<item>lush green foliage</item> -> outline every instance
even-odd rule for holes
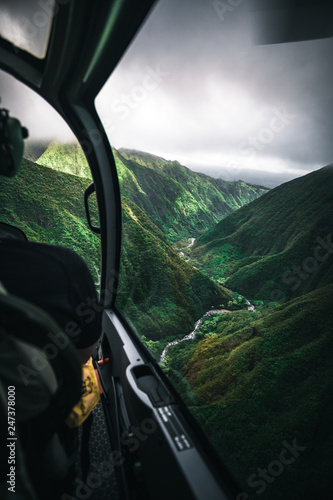
[[[67,144],[51,143],[43,154],[35,161],[40,165],[46,166],[59,171],[91,179],[91,171],[84,153],[79,143],[69,143]]]
[[[196,237],[203,233],[228,214],[265,193],[268,189],[241,182],[228,182],[221,179],[215,179],[203,174],[194,172],[175,161],[168,161],[156,156],[141,152],[126,150],[114,151],[114,155],[123,194],[144,211],[155,225],[159,227],[171,243],[175,242],[183,238]]]
[[[333,213],[333,167],[329,166],[275,188],[257,200],[231,214],[197,240],[192,250],[192,263],[215,279],[225,278],[224,283],[229,287],[251,298],[263,299],[283,302],[291,298],[333,282],[333,263],[332,258],[333,248],[331,244]]]
[[[172,248],[163,234],[151,221],[149,217],[129,199],[123,196],[123,239],[121,276],[117,303],[117,307],[125,313],[139,333],[153,339],[187,334],[191,330],[194,322],[209,309],[223,305],[233,299],[233,295],[184,262]],[[90,231],[87,224],[83,202],[83,193],[91,180],[80,175],[86,172],[87,164],[74,145],[63,145],[59,146],[52,144],[41,156],[37,162],[47,161],[53,168],[40,165],[24,159],[19,175],[13,179],[0,179],[1,220],[19,227],[25,232],[29,240],[64,245],[77,251],[86,261],[98,284],[100,269],[100,238]],[[75,174],[69,174],[66,170],[73,170]]]
[[[331,395],[333,380],[332,356],[333,348],[333,265],[332,261],[333,181],[333,167],[328,167],[279,187],[230,215],[198,239],[188,254],[191,263],[201,267],[208,275],[251,298],[256,297],[257,311],[236,311],[206,318],[195,338],[169,347],[163,368],[239,483],[241,490],[247,492],[250,498],[308,500],[319,497],[324,498],[330,495],[329,478],[333,463],[331,454],[333,442],[332,424],[333,406]],[[295,442],[304,449],[288,465],[279,463],[279,457],[287,442],[291,447]],[[237,294],[228,304],[229,309],[242,305],[242,298]],[[187,243],[181,242],[178,249],[184,248]],[[282,465],[283,472],[274,473]]]
[[[24,160],[19,173],[13,180],[0,177],[0,221],[15,225],[24,231],[30,241],[34,241],[62,245],[74,250],[85,259],[94,277],[96,283],[99,283],[100,261],[100,239],[88,227],[84,208],[83,197],[84,191],[91,182],[91,180],[38,165],[28,160]]]
[[[185,335],[190,332],[195,321],[209,309],[224,305],[233,298],[233,294],[227,291],[193,268],[182,260],[169,244],[165,236],[150,220],[147,215],[130,200],[124,197],[122,201],[123,213],[123,239],[121,277],[117,300],[117,307],[122,310],[141,334],[151,339],[157,339],[167,336]]]
[[[333,346],[333,250],[330,246],[333,216],[333,167],[327,167],[267,192],[259,199],[239,208],[264,192],[264,188],[243,183],[230,183],[191,172],[180,164],[144,153],[124,151],[114,151],[122,192],[123,220],[123,241],[120,285],[116,305],[128,317],[150,351],[158,360],[168,342],[191,332],[195,321],[212,308],[227,308],[229,312],[206,317],[192,339],[170,346],[162,367],[244,490],[251,498],[307,500],[328,497],[330,492],[329,479],[333,463],[332,402],[333,370],[331,361]],[[37,146],[29,151],[29,158],[36,159],[41,154],[37,164],[24,159],[20,175],[11,180],[0,178],[1,221],[16,225],[25,231],[30,240],[61,244],[74,249],[85,259],[98,280],[100,239],[87,228],[82,198],[84,190],[91,181],[86,160],[74,145],[54,145]],[[265,491],[259,494],[258,473],[278,459],[286,441],[291,445],[295,439],[305,450],[279,474],[265,482]],[[248,304],[239,292],[252,300],[258,308],[254,311],[246,310]],[[199,237],[194,245],[189,248],[189,237]],[[177,254],[181,251],[191,260],[187,263]],[[252,476],[258,480],[255,486],[247,481]],[[239,294],[219,286],[225,284]]]
[[[286,466],[286,472],[275,478],[259,496],[264,499],[302,499],[325,498],[329,491],[329,480],[333,462],[331,454],[333,441],[332,421],[333,403],[331,390],[333,383],[332,351],[333,347],[333,286],[329,285],[277,307],[254,312],[247,311],[235,312],[216,317],[203,324],[197,337],[188,347],[186,342],[170,347],[166,369],[167,373],[218,450],[222,458],[237,478],[241,488],[256,499],[259,485],[255,487],[248,484],[249,477],[255,473],[258,481],[258,468],[265,469],[274,460],[278,459],[285,440],[291,445],[295,439],[298,445],[306,447],[294,463]]]

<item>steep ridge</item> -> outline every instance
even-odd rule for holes
[[[49,167],[55,170],[86,178],[91,179],[91,171],[82,148],[79,143],[70,143],[66,144],[53,142],[48,147],[36,161],[37,164]]]
[[[185,167],[176,161],[168,161],[162,158],[146,153],[122,149],[118,151],[114,150],[115,159],[120,178],[120,183],[124,194],[137,204],[164,233],[172,243],[183,238],[196,237],[203,233],[214,224],[230,213],[267,192],[266,188],[249,184],[242,181],[230,182],[213,178],[201,173],[197,173]]]
[[[290,497],[291,491],[295,500],[328,496],[331,488],[330,471],[333,465],[332,452],[333,443],[332,422],[333,409],[331,388],[333,383],[332,355],[333,347],[333,272],[332,268],[333,252],[333,167],[329,166],[278,187],[227,217],[193,244],[190,263],[198,265],[209,275],[219,279],[232,289],[258,301],[256,311],[234,311],[204,321],[191,345],[178,344],[170,347],[164,369],[228,467],[241,483],[240,497],[273,500]],[[292,458],[287,464],[280,459],[287,451]]]
[[[267,189],[261,186],[251,185],[242,181],[230,182],[213,178],[203,174],[194,172],[175,161],[168,161],[162,158],[146,153],[128,150],[119,150],[113,149],[122,194],[133,202],[146,213],[153,223],[162,230],[170,242],[174,243],[183,238],[196,237],[204,233],[222,218],[265,193]],[[91,179],[90,169],[82,149],[78,143],[63,144],[51,143],[44,152],[42,145],[31,146],[26,153],[28,158],[34,158],[37,151],[43,151],[40,157],[35,161],[40,165],[44,165],[59,171]]]
[[[250,298],[271,300],[281,302],[333,282],[332,236],[333,226],[333,166],[331,165],[277,187],[224,219],[196,241],[192,251],[192,263],[211,276]]]
[[[150,338],[158,338],[168,335],[182,335],[191,329],[194,322],[207,310],[224,304],[232,299],[232,294],[221,287],[183,261],[169,244],[165,236],[151,221],[145,213],[130,200],[123,198],[123,247],[121,276],[117,307],[125,312],[140,332]],[[29,240],[60,244],[76,250],[87,263],[97,283],[100,271],[100,237],[91,232],[87,225],[83,200],[84,189],[91,183],[89,179],[36,164],[28,160],[24,160],[19,174],[13,179],[0,178],[0,220],[17,226],[25,232]]]

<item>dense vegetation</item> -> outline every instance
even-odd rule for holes
[[[170,345],[162,367],[234,475],[242,490],[251,497],[270,500],[327,498],[330,493],[329,477],[332,469],[333,371],[331,360],[333,349],[333,247],[331,243],[333,215],[333,167],[327,167],[285,184],[265,193],[265,189],[240,182],[230,183],[192,172],[179,164],[145,153],[123,150],[114,153],[122,190],[123,234],[121,278],[117,302],[118,308],[125,312],[149,349],[158,360],[167,343],[190,332],[196,320],[209,310],[222,307],[229,311],[205,318],[193,339]],[[85,258],[98,280],[100,239],[87,228],[82,196],[91,179],[84,155],[73,145],[54,145],[33,147],[29,152],[29,158],[39,163],[25,160],[19,176],[13,180],[0,179],[1,220],[16,225],[25,231],[29,239],[62,244],[74,249]],[[241,293],[257,306],[255,310],[247,310],[248,304]],[[283,449],[287,449],[288,463],[282,463],[280,459]],[[301,449],[293,454],[290,449],[295,441]]]
[[[100,241],[98,236],[91,232],[87,225],[83,199],[84,191],[92,180],[45,167],[24,159],[19,174],[12,179],[0,178],[0,221],[12,224],[23,230],[29,240],[66,246],[74,250],[85,259],[94,277],[96,284],[99,280],[100,266]]]
[[[204,322],[195,340],[170,347],[165,370],[199,422],[215,445],[223,460],[235,475],[242,491],[247,492],[250,498],[277,499],[302,499],[326,498],[329,491],[329,480],[333,462],[332,456],[333,434],[332,428],[333,406],[332,394],[333,372],[332,360],[333,342],[333,284],[324,287],[279,306],[273,304],[255,312],[241,311],[217,316]],[[286,440],[291,446],[295,439],[298,446],[307,448],[293,461],[281,467],[286,470],[282,473],[277,464],[269,465],[278,459]],[[260,469],[270,470],[267,481],[260,480]]]
[[[134,326],[142,334],[150,338],[170,337],[188,333],[197,319],[209,309],[225,304],[232,299],[232,294],[183,261],[173,249],[164,235],[151,221],[147,215],[130,199],[123,197],[123,247],[121,277],[117,305],[129,318]],[[83,202],[83,192],[92,180],[87,177],[87,163],[75,145],[64,145],[60,147],[51,145],[38,160],[38,164],[25,159],[18,176],[13,179],[0,178],[1,221],[20,227],[25,232],[29,240],[64,245],[77,251],[86,261],[98,284],[100,268],[100,238],[90,231],[87,225]],[[46,162],[50,167],[39,165],[42,161]]]
[[[71,143],[65,144],[51,143],[43,153],[36,161],[39,165],[47,166],[56,170],[87,178],[91,178],[91,172],[83,150],[78,143]]]
[[[332,260],[333,184],[333,168],[330,166],[278,187],[230,215],[197,240],[188,253],[191,263],[201,267],[206,273],[249,297],[258,299],[256,311],[235,311],[205,319],[195,339],[169,347],[167,357],[162,366],[236,478],[241,488],[250,498],[307,500],[327,497],[330,493],[329,477],[333,464],[332,452],[333,438],[332,428],[333,414],[332,392],[333,382],[332,354],[333,350],[333,264]],[[289,458],[287,464],[278,459],[287,453]],[[301,449],[291,452],[295,442]]]
[[[172,244],[183,238],[196,237],[202,234],[228,214],[262,195],[268,190],[260,186],[248,184],[242,181],[230,182],[220,179],[215,179],[201,173],[194,172],[175,161],[168,161],[156,156],[141,152],[126,150],[114,151],[114,154],[121,187],[123,194],[134,202],[146,213],[153,223],[161,229]]]
[[[232,294],[213,282],[203,274],[184,262],[172,248],[163,234],[150,220],[147,215],[130,200],[123,197],[122,203],[123,211],[123,245],[121,279],[120,287],[117,299],[117,307],[126,312],[127,316],[138,329],[141,334],[152,339],[168,336],[183,335],[190,331],[195,321],[209,309],[215,307],[225,305],[232,299]]]
[[[333,166],[329,166],[275,188],[258,199],[228,216],[196,241],[192,253],[192,262],[207,274],[248,297],[282,302],[333,282],[332,242],[333,200]]]

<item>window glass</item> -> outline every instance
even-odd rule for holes
[[[43,58],[46,52],[51,24],[54,15],[56,15],[57,9],[53,0],[31,0],[27,1],[19,0],[2,0],[0,7],[0,36],[7,39],[16,46],[29,52],[39,58]]]
[[[20,120],[21,124],[29,129],[29,137],[25,142],[24,158],[18,173],[14,178],[0,177],[0,221],[15,226],[22,230],[30,241],[61,245],[74,250],[85,260],[94,278],[95,283],[99,287],[100,271],[100,238],[89,229],[86,219],[84,204],[84,191],[92,181],[90,170],[82,148],[64,121],[43,99],[8,75],[1,71],[0,76],[2,95],[2,106],[10,110],[10,115]],[[92,205],[95,209],[93,214],[95,223],[98,216],[96,205]]]
[[[331,131],[332,127],[332,38],[257,46],[252,42],[257,28],[255,14],[249,15],[245,2],[175,1],[161,1],[116,70],[97,97],[96,105],[112,144],[122,192],[123,233],[120,286],[116,304],[163,369],[239,484],[239,498],[296,499],[323,497],[330,492],[329,476],[332,464],[332,328],[333,268],[332,261],[333,179]]]

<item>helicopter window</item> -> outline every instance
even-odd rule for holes
[[[328,395],[328,380],[333,381],[328,356],[333,354],[330,338],[332,287],[332,166],[333,150],[329,132],[332,128],[331,51],[332,39],[261,45],[251,43],[253,25],[244,14],[246,2],[191,2],[161,1],[110,79],[97,97],[96,106],[112,144],[122,195],[123,232],[120,283],[116,304],[172,383],[242,487],[239,498],[315,498],[317,483],[329,493],[329,423],[333,408]]]
[[[0,36],[10,41],[15,46],[25,50],[39,58],[44,58],[46,51],[52,19],[56,13],[56,4],[54,0],[22,1],[2,0],[0,7]]]
[[[38,242],[61,245],[76,251],[86,262],[98,288],[100,279],[100,238],[89,229],[86,218],[84,203],[84,191],[92,182],[90,170],[82,148],[62,118],[38,95],[2,71],[0,77],[2,92],[2,105],[10,110],[10,115],[17,118],[29,131],[29,138],[25,140],[24,158],[16,176],[9,179],[0,176],[0,221],[17,227],[24,232],[28,240]],[[98,218],[97,204],[91,204],[92,217],[95,222]]]

